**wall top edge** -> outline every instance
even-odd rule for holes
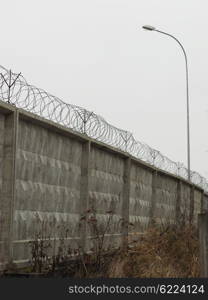
[[[1,100],[0,101],[0,112],[4,114],[7,114],[15,112],[17,109],[15,105],[12,105]]]

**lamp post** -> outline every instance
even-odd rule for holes
[[[151,31],[155,31],[168,36],[174,39],[180,46],[183,52],[185,60],[186,78],[186,94],[187,112],[187,159],[188,177],[189,182],[191,178],[190,161],[190,134],[189,115],[189,92],[188,73],[188,67],[187,56],[184,48],[180,41],[172,35],[168,33],[158,30],[154,27],[149,25],[145,25],[144,27],[143,25],[143,29]]]

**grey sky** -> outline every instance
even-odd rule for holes
[[[17,72],[21,72],[28,82],[42,88],[67,102],[84,107],[101,115],[109,122],[116,126],[133,132],[136,139],[147,143],[175,161],[186,162],[186,105],[185,82],[185,67],[183,53],[175,41],[156,32],[147,32],[141,29],[142,25],[149,24],[174,35],[181,41],[187,51],[189,67],[190,87],[191,158],[191,168],[208,177],[207,159],[208,155],[208,140],[207,136],[208,120],[208,87],[207,83],[208,73],[208,44],[207,35],[208,21],[207,17],[208,5],[206,0],[136,0],[61,0],[57,1],[41,0],[32,1],[20,0],[18,1],[1,1],[1,57],[0,64]]]

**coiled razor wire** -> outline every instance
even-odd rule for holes
[[[120,129],[108,123],[100,116],[81,107],[65,103],[65,102],[41,89],[27,83],[27,82],[22,75],[13,73],[0,65],[1,78],[0,76],[0,99],[10,103],[18,107],[47,119],[53,121],[73,130],[87,135],[92,138],[112,146],[130,154],[135,157],[140,159],[149,164],[163,170],[181,177],[187,180],[188,178],[188,171],[184,164],[170,160],[170,159],[148,145],[135,140],[133,136],[130,132]],[[191,182],[208,191],[208,181],[198,173],[194,171],[191,171]]]

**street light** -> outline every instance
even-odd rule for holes
[[[189,115],[189,93],[188,74],[188,67],[187,56],[184,48],[180,41],[172,35],[168,33],[158,30],[154,27],[149,25],[146,25],[142,27],[142,28],[149,31],[155,31],[168,36],[174,39],[180,46],[183,52],[185,59],[186,77],[186,93],[187,111],[187,157],[188,175],[188,179],[190,182],[191,177],[190,164],[190,134]]]

